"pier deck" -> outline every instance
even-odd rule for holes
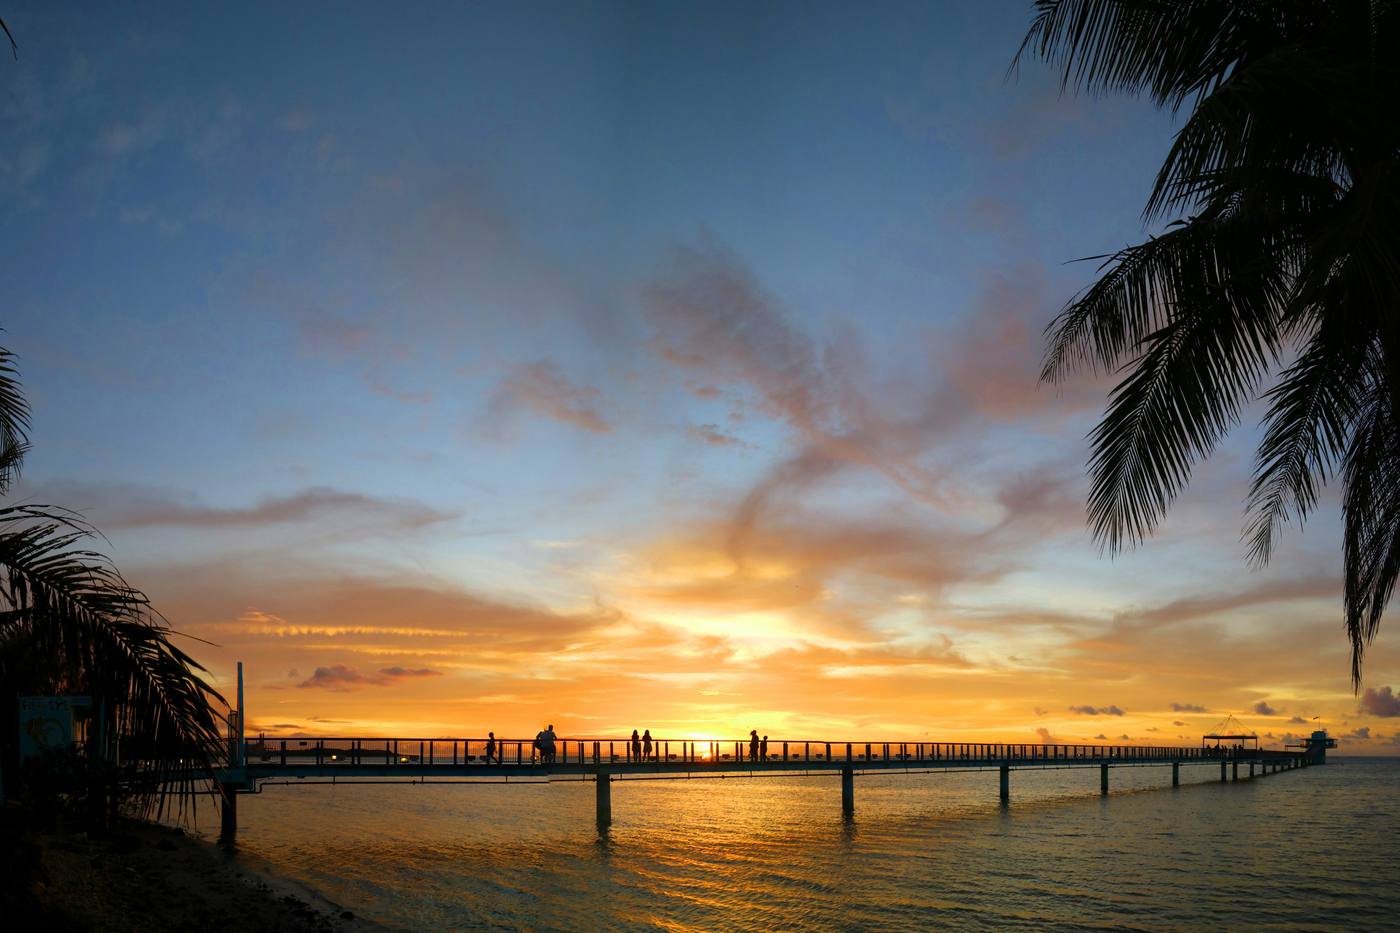
[[[230,741],[230,766],[217,775],[224,792],[224,832],[236,832],[236,795],[253,792],[263,783],[484,782],[597,781],[597,820],[601,829],[611,823],[611,782],[621,780],[775,775],[829,775],[841,777],[843,814],[850,816],[854,808],[854,777],[864,773],[999,770],[1001,801],[1009,801],[1009,773],[1015,769],[1100,768],[1102,794],[1108,792],[1110,767],[1172,766],[1172,785],[1180,784],[1180,766],[1219,766],[1221,781],[1246,779],[1313,763],[1315,757],[1304,749],[1280,751],[1240,748],[938,742],[768,740],[765,754],[752,755],[749,742],[653,739],[651,753],[636,753],[629,739],[560,739],[553,761],[545,761],[528,740],[496,740],[497,755],[486,760],[487,739],[476,738],[296,737]]]

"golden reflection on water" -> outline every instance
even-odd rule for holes
[[[986,929],[1078,927],[1088,922],[1162,930],[1193,926],[1347,924],[1374,930],[1400,916],[1388,850],[1400,825],[1400,761],[1308,769],[1228,786],[1214,783],[1210,767],[1183,769],[1183,780],[1204,782],[1171,790],[1168,768],[1114,768],[1112,796],[1097,797],[1098,769],[1012,773],[1012,806],[999,807],[995,772],[857,777],[855,821],[841,820],[838,777],[614,782],[612,831],[600,838],[594,828],[592,783],[273,787],[241,803],[239,849],[367,917],[401,929],[504,928],[533,929],[904,929],[927,925]]]

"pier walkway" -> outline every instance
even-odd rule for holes
[[[487,738],[262,737],[249,741],[235,735],[230,737],[230,766],[218,774],[224,792],[223,828],[226,835],[236,832],[236,795],[256,791],[263,783],[482,782],[594,781],[597,785],[597,822],[602,829],[611,823],[611,783],[618,780],[795,774],[840,776],[843,814],[854,812],[854,778],[864,773],[998,769],[1001,801],[1009,802],[1011,770],[1056,768],[1100,768],[1101,793],[1108,793],[1110,767],[1171,766],[1173,786],[1179,784],[1181,766],[1219,767],[1220,781],[1247,779],[1324,761],[1325,747],[1280,751],[1240,748],[887,741],[767,740],[766,753],[752,754],[750,742],[654,739],[649,754],[636,752],[630,740],[611,738],[570,738],[557,741],[554,759],[545,762],[530,740],[496,740],[496,756],[486,759]]]
[[[1320,730],[1298,746],[1279,751],[1220,745],[1220,738],[1255,739],[1251,736],[1211,736],[1216,745],[1166,746],[764,739],[757,747],[749,740],[652,739],[650,747],[620,738],[559,738],[546,759],[531,740],[474,738],[259,737],[249,741],[244,735],[243,663],[237,667],[237,708],[230,713],[226,765],[214,774],[220,790],[222,834],[229,839],[237,834],[237,798],[270,783],[294,785],[309,783],[534,783],[554,781],[593,781],[596,786],[596,822],[603,832],[612,822],[611,784],[620,780],[694,779],[770,775],[840,776],[843,817],[854,815],[854,777],[867,773],[999,770],[1001,803],[1009,803],[1011,770],[1060,768],[1100,768],[1100,793],[1108,794],[1110,767],[1171,766],[1171,786],[1179,786],[1181,766],[1219,766],[1219,781],[1236,781],[1325,762],[1326,751],[1337,743]]]

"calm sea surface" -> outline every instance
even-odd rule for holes
[[[1098,797],[1098,769],[1012,772],[1010,808],[999,807],[995,772],[856,777],[856,819],[843,824],[837,776],[614,783],[614,828],[601,839],[593,825],[593,784],[510,785],[276,786],[240,801],[239,853],[380,924],[403,929],[895,930],[922,927],[962,929],[1400,929],[1400,759],[1345,759],[1328,765],[1228,785],[1210,781],[1215,767],[1182,767],[1183,787],[1170,789],[1170,768],[1113,768],[1111,795]]]

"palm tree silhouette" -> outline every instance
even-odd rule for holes
[[[1189,477],[1193,464],[1211,453],[1247,404],[1260,395],[1269,404],[1248,501],[1244,536],[1250,561],[1267,563],[1283,524],[1310,514],[1322,485],[1339,473],[1344,491],[1344,621],[1351,643],[1353,684],[1359,689],[1364,649],[1373,640],[1400,570],[1400,130],[1400,5],[1390,0],[1319,2],[1298,0],[1038,0],[1036,15],[1018,54],[1043,58],[1059,71],[1063,89],[1148,95],[1160,107],[1189,110],[1146,199],[1145,222],[1172,221],[1160,235],[1103,257],[1098,280],[1070,300],[1050,326],[1042,380],[1058,383],[1079,367],[1124,373],[1091,437],[1089,523],[1099,544],[1112,554],[1149,536]]]
[[[170,642],[170,628],[140,591],[130,587],[104,555],[79,546],[96,532],[75,513],[45,505],[24,504],[0,508],[0,684],[0,728],[7,774],[16,762],[16,701],[23,694],[70,694],[91,696],[101,717],[100,730],[106,746],[97,757],[119,763],[117,793],[141,815],[160,815],[170,801],[183,809],[221,754],[220,722],[224,699],[199,677],[202,667]],[[29,409],[19,384],[12,353],[0,347],[0,496],[9,491],[28,448]]]

